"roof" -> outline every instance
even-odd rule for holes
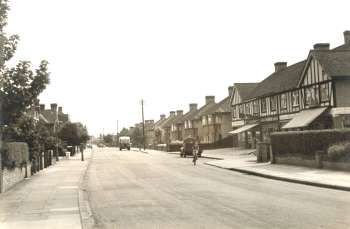
[[[218,103],[215,104],[215,106],[212,106],[207,109],[202,115],[207,115],[215,113],[220,113],[231,112],[230,103],[230,96],[228,96],[222,100]]]
[[[234,86],[238,92],[242,100],[243,101],[249,98],[250,93],[253,91],[258,84],[259,83],[235,83]]]
[[[209,113],[211,109],[216,106],[217,103],[211,102],[213,103],[209,103],[201,107],[198,111],[191,119],[191,120],[198,119],[203,116],[209,114],[208,111]]]
[[[310,124],[318,117],[328,108],[326,107],[323,107],[319,108],[304,110],[297,114],[295,117],[282,127],[282,129],[286,129],[297,128],[307,127]]]
[[[161,128],[171,127],[172,124],[174,119],[176,118],[176,115],[172,115],[170,116],[167,118],[166,118],[164,122],[159,125]]]
[[[334,77],[350,76],[350,49],[348,50],[343,50],[337,51],[339,50],[321,51],[311,52],[310,55],[319,61],[319,62],[325,71],[325,72],[329,74],[329,76]]]
[[[277,72],[272,73],[271,75],[258,84],[250,94],[247,99],[252,99],[258,97],[260,97],[266,95],[277,93],[295,88],[297,87],[300,78],[306,61],[305,59],[304,61],[302,61],[287,67]]]
[[[41,111],[42,116],[46,119],[48,123],[55,123],[57,119],[57,117],[55,113],[56,112],[54,112],[51,110],[43,110],[45,111]]]
[[[160,119],[155,123],[154,124],[154,128],[156,128],[162,124],[166,119],[165,117],[164,119]]]

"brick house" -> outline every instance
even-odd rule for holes
[[[39,116],[40,120],[44,121],[48,127],[51,132],[53,133],[57,132],[62,125],[67,122],[69,122],[69,115],[64,113],[62,107],[57,107],[57,103],[53,103],[50,105],[50,109],[45,109],[45,104],[40,104],[39,111]]]
[[[145,143],[147,147],[153,145],[155,140],[154,123],[155,125],[154,120],[145,120]]]
[[[177,110],[176,113],[176,118],[172,121],[171,125],[170,142],[173,143],[177,143],[182,142],[183,138],[184,121],[183,119],[184,117],[183,110]]]
[[[162,132],[160,128],[161,124],[166,120],[166,116],[167,115],[163,114],[161,116],[160,114],[160,119],[155,123],[153,127],[154,135],[154,143],[152,144],[156,145],[164,143],[162,141]]]
[[[203,127],[202,122],[202,116],[204,116],[206,112],[212,108],[216,105],[215,100],[215,96],[206,96],[205,99],[205,105],[203,106],[199,109],[197,109],[197,104],[195,107],[196,109],[192,111],[192,113],[186,116],[183,121],[184,123],[184,136],[185,138],[190,136],[200,141],[200,142],[204,142]]]
[[[230,103],[231,95],[234,88],[230,86],[228,89],[228,96],[214,106],[211,107],[202,113],[201,121],[202,120],[202,130],[203,139],[202,143],[213,143],[221,140],[228,137],[231,137],[230,131],[232,131],[232,127],[231,120],[232,122],[231,113],[231,108]]]
[[[158,127],[161,132],[161,140],[163,144],[170,144],[171,140],[171,128],[172,122],[176,117],[175,111],[171,111],[170,110],[169,117],[164,120]]]
[[[344,31],[344,37],[345,43],[338,47],[331,49],[328,43],[321,43],[315,44],[308,54],[306,59],[290,66],[285,62],[279,62],[275,63],[275,72],[258,84],[245,100],[240,103],[232,103],[233,115],[233,123],[241,121],[243,125],[231,133],[236,134],[245,132],[248,137],[244,139],[247,147],[255,147],[256,140],[264,141],[268,141],[270,133],[275,131],[338,128],[350,127],[350,86],[350,31]]]

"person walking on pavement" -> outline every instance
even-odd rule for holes
[[[197,141],[196,141],[193,147],[193,163],[195,167],[196,164],[196,160],[197,162],[198,156],[199,146]]]

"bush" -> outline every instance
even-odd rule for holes
[[[348,142],[343,142],[335,144],[334,144],[329,147],[327,151],[327,154],[330,159],[335,160],[339,159],[343,157],[350,152],[350,143]]]
[[[313,158],[316,151],[320,151],[327,152],[331,145],[336,144],[340,142],[350,142],[350,129],[333,129],[329,130],[317,130],[301,131],[279,132],[271,134],[271,144],[273,152],[278,156],[281,156],[289,154],[301,155],[301,156],[309,158]],[[348,147],[350,150],[350,144]]]
[[[2,166],[9,168],[20,167],[21,167],[26,164],[29,159],[29,153],[28,146],[26,143],[16,142],[12,142],[10,143],[5,143],[2,148],[1,150],[2,158]]]

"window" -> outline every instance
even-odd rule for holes
[[[305,103],[306,105],[313,106],[318,104],[318,93],[316,93],[316,88],[314,87],[307,87],[309,88],[305,88],[305,96],[306,94]]]
[[[202,116],[202,125],[207,125],[207,121],[206,116]]]
[[[259,113],[259,104],[258,100],[255,100],[253,103],[253,113],[255,114]]]
[[[215,119],[215,123],[220,124],[221,122],[221,116],[216,115]]]
[[[322,102],[329,101],[329,84],[327,83],[323,84],[321,84],[320,87],[320,92],[321,100]]]
[[[212,124],[212,115],[208,115],[208,124]]]
[[[261,99],[261,111],[262,113],[266,113],[267,109],[266,98],[262,98],[264,99]]]
[[[277,107],[277,97],[276,96],[272,96],[271,98],[270,96],[270,107],[271,111],[276,111]]]
[[[246,104],[245,105],[245,112],[246,114],[250,114],[250,104],[248,103]]]
[[[244,105],[242,104],[240,105],[239,106],[239,117],[242,118],[244,117]]]
[[[188,128],[192,128],[192,121],[190,120],[188,120]]]
[[[235,105],[232,109],[232,116],[233,118],[237,118],[236,111],[236,107]]]
[[[286,94],[281,94],[281,109],[286,109],[287,107],[287,98]]]
[[[292,105],[294,106],[298,106],[299,104],[299,91],[293,91],[292,94]]]

